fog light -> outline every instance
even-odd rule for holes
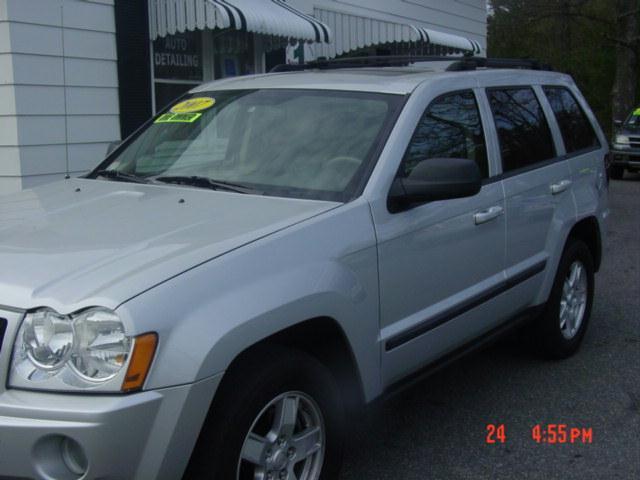
[[[55,434],[53,435],[47,435],[39,439],[34,446],[33,451],[33,463],[36,470],[39,474],[38,478],[43,478],[61,480],[78,480],[86,476],[89,467],[89,463],[86,455],[83,449],[77,441],[64,435]]]
[[[88,466],[88,461],[81,446],[74,440],[65,436],[61,444],[61,450],[62,458],[67,468],[73,473],[80,476],[84,475],[86,473]]]

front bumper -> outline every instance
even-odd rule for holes
[[[615,149],[611,150],[611,165],[620,166],[625,168],[640,169],[640,149]]]
[[[133,480],[180,479],[187,464],[222,374],[212,376],[195,383],[126,395],[84,394],[71,394],[5,389],[12,342],[23,312],[0,311],[0,316],[9,320],[4,342],[0,337],[0,479],[70,480],[83,479]],[[69,462],[69,444],[82,451],[80,456],[71,455],[72,459],[86,457],[85,473],[73,473],[79,463]]]
[[[11,390],[7,390],[0,395],[0,478],[71,479],[180,479],[188,461],[220,376],[216,376],[194,384],[123,396],[87,395],[69,395]],[[64,438],[70,438],[79,445],[87,461],[88,468],[84,474],[75,474],[63,452]]]

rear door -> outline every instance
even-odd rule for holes
[[[511,287],[507,293],[514,312],[534,304],[538,296],[543,279],[543,273],[556,246],[560,231],[566,222],[557,220],[575,216],[575,209],[571,192],[571,172],[567,161],[560,155],[559,146],[561,141],[558,132],[552,133],[543,105],[542,90],[538,87],[526,86],[488,88],[486,92],[496,129],[499,145],[502,168],[502,182],[505,193],[507,230],[506,251],[506,276]]]
[[[575,93],[567,86],[543,86],[543,91],[553,114],[553,120],[557,125],[562,137],[564,157],[568,163],[571,172],[572,190],[575,198],[578,218],[593,214],[597,204],[606,209],[606,185],[605,158],[607,149],[603,149],[602,144],[606,145],[606,141],[599,139],[593,125],[598,123],[577,91]],[[591,121],[587,115],[587,111],[591,116]]]

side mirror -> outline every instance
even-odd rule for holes
[[[472,160],[453,158],[432,158],[421,161],[412,171],[409,177],[395,179],[390,192],[388,204],[390,211],[400,211],[422,203],[439,200],[453,199],[474,196],[479,192],[482,186],[482,175],[476,162]]]
[[[106,156],[108,156],[119,147],[122,143],[123,142],[118,141],[114,141],[109,144],[107,148]]]

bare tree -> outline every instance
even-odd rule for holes
[[[640,61],[640,32],[638,19],[640,15],[640,0],[616,0],[616,33],[615,37],[616,49],[616,69],[615,80],[612,92],[612,115],[614,120],[622,120],[634,107],[636,93],[638,88]]]

